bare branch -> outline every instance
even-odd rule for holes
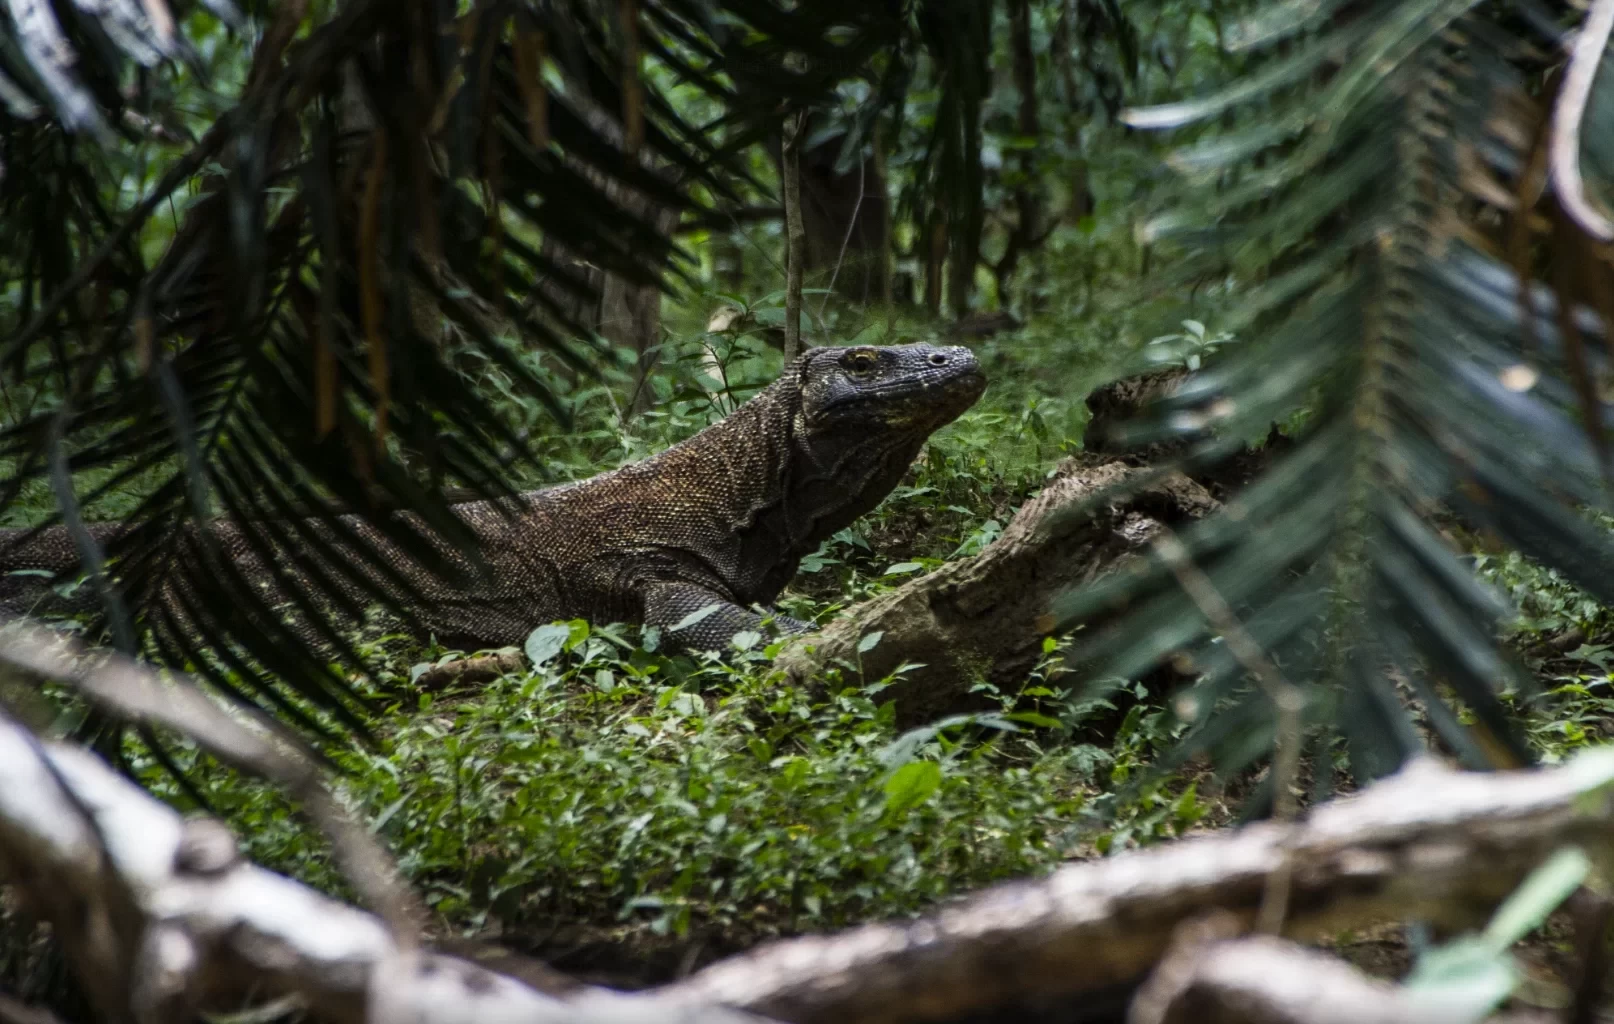
[[[1549,157],[1551,178],[1565,212],[1588,234],[1605,243],[1614,241],[1614,223],[1588,200],[1580,170],[1581,129],[1593,85],[1614,28],[1614,0],[1595,0],[1576,38],[1553,116],[1553,132]]]
[[[104,872],[113,872],[133,901],[137,927],[113,929],[103,937],[121,975],[135,979],[130,1003],[138,1019],[167,1019],[251,994],[259,1000],[291,997],[328,1020],[521,1021],[744,1020],[756,1012],[797,1023],[938,1021],[1033,999],[1076,998],[1141,982],[1170,948],[1182,922],[1220,910],[1231,934],[1250,927],[1272,873],[1293,869],[1290,935],[1313,934],[1411,916],[1456,929],[1482,920],[1542,859],[1569,842],[1610,863],[1614,854],[1614,749],[1593,750],[1560,767],[1531,771],[1465,774],[1422,762],[1356,796],[1316,810],[1306,823],[1264,824],[1062,869],[1044,880],[1001,886],[915,922],[867,926],[835,936],[790,940],[720,963],[681,982],[632,996],[595,990],[550,995],[460,960],[403,946],[380,920],[244,861],[227,831],[214,821],[186,820],[84,751],[37,738],[0,716],[0,864],[23,893],[59,892],[76,898],[43,906],[54,922],[71,912],[107,916]],[[131,705],[176,690],[133,678]],[[92,671],[68,670],[107,683],[103,664]]]
[[[56,633],[20,622],[6,623],[4,641],[0,646],[0,664],[70,684],[96,704],[127,720],[169,728],[190,738],[221,761],[284,786],[332,842],[335,855],[360,896],[388,922],[400,942],[416,943],[427,914],[398,878],[390,857],[365,830],[352,821],[323,782],[317,765],[282,728],[266,717],[249,720],[227,711],[185,678],[169,674],[166,679],[122,655],[84,652]]]
[[[1475,925],[1537,865],[1566,842],[1582,842],[1594,857],[1614,854],[1614,749],[1589,751],[1560,768],[1506,773],[1458,773],[1431,763],[1417,763],[1356,796],[1320,808],[1299,825],[1268,823],[1060,869],[1045,880],[1000,886],[914,923],[867,925],[835,936],[793,939],[721,962],[654,993],[658,1004],[732,1006],[803,1024],[940,1021],[1033,997],[1069,1000],[1139,982],[1167,950],[1180,921],[1221,909],[1247,929],[1255,920],[1268,876],[1292,857],[1293,885],[1287,935],[1324,934],[1389,919],[1419,918],[1451,928]]]
[[[570,999],[557,998],[461,960],[403,947],[380,920],[240,859],[227,830],[205,819],[186,820],[85,751],[60,743],[42,743],[14,722],[0,715],[0,865],[24,895],[37,897],[47,884],[91,904],[97,897],[102,845],[74,806],[89,808],[116,873],[136,897],[141,926],[115,950],[136,982],[133,1002],[137,1020],[183,1020],[191,1010],[294,996],[324,1021],[412,1020],[426,1024],[513,1021],[529,1024],[602,1024],[635,1021],[742,1023],[756,1018],[718,1008],[661,1006],[595,989]]]

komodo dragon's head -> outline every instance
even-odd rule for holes
[[[755,560],[775,566],[760,594],[776,593],[795,570],[796,560],[880,502],[895,487],[931,433],[955,419],[978,400],[987,382],[973,354],[964,347],[911,344],[885,347],[814,348],[797,359],[775,385],[791,419],[786,432],[792,454],[777,478],[784,488],[777,494],[786,526],[777,533],[789,538],[783,550]],[[755,542],[770,546],[774,541],[759,539]]]
[[[953,420],[975,403],[987,384],[976,358],[967,348],[918,343],[885,347],[812,348],[798,360],[801,426],[815,434],[879,432],[921,439]]]

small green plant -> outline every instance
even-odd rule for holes
[[[1528,876],[1495,913],[1482,933],[1463,935],[1423,953],[1404,984],[1410,995],[1446,1021],[1464,1022],[1486,1020],[1512,993],[1524,977],[1510,949],[1535,929],[1572,894],[1590,872],[1591,862],[1582,850],[1570,846],[1557,852]]]
[[[1186,319],[1181,322],[1184,331],[1157,336],[1149,340],[1143,348],[1144,357],[1148,362],[1159,365],[1182,365],[1192,372],[1198,371],[1203,364],[1204,359],[1219,348],[1236,342],[1235,335],[1225,331],[1208,333],[1206,326],[1198,320]]]

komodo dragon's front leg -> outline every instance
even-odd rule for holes
[[[735,635],[746,630],[761,631],[764,617],[709,589],[687,582],[669,581],[648,584],[644,589],[644,624],[661,628],[681,648],[696,650],[723,650]],[[812,624],[777,613],[771,620],[780,631],[792,633],[810,632],[815,628]],[[714,609],[683,629],[673,631],[673,627],[687,618],[708,608]]]

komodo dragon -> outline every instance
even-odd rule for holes
[[[800,559],[883,500],[904,474],[929,435],[975,403],[986,385],[978,363],[967,348],[911,345],[811,349],[786,368],[779,379],[723,420],[653,457],[577,483],[522,493],[511,516],[483,501],[453,506],[478,537],[486,568],[458,589],[409,561],[355,518],[345,517],[356,532],[378,548],[428,600],[413,608],[418,623],[443,643],[469,649],[519,644],[536,625],[559,619],[636,622],[668,629],[715,604],[718,608],[667,638],[673,646],[717,650],[738,632],[757,628],[763,619],[747,606],[770,604],[794,576]],[[69,573],[79,564],[72,540],[60,526],[25,539],[21,530],[0,531],[0,611],[25,614],[42,593],[38,573],[6,576],[19,568]],[[286,595],[234,523],[220,519],[207,525],[230,561],[274,598]],[[160,629],[188,631],[207,610],[186,595],[183,574],[164,584],[146,618]],[[199,547],[189,535],[179,545],[190,574],[200,571]],[[784,630],[805,631],[807,624],[780,616],[773,621]],[[105,543],[120,524],[93,527]],[[447,550],[450,560],[468,567],[465,557]],[[282,572],[299,559],[278,559]],[[336,543],[328,526],[313,526]]]

